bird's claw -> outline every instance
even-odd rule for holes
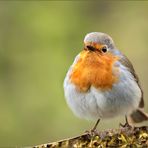
[[[119,126],[123,128],[130,128],[131,130],[132,127],[129,123],[126,115],[125,118],[125,122],[126,120],[125,124],[120,123]]]
[[[98,119],[94,127],[89,131],[86,131],[84,132],[92,136],[96,136],[99,135],[97,130],[97,126],[100,121],[100,119]]]
[[[132,126],[127,122],[124,124],[120,123],[119,126],[122,128],[132,128]]]
[[[95,136],[99,135],[98,131],[96,129],[92,129],[89,131],[85,131],[85,133],[91,135],[91,136]]]

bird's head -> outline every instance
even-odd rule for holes
[[[88,34],[87,34],[84,39],[84,50],[86,50],[92,52],[96,52],[102,54],[109,53],[107,52],[112,53],[115,48],[116,48],[114,43],[111,37],[108,35],[104,33],[98,32],[93,32]]]

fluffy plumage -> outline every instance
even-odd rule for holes
[[[76,115],[82,118],[91,119],[105,118],[114,117],[118,115],[130,115],[134,122],[139,122],[139,120],[136,120],[136,112],[138,116],[142,119],[147,120],[148,118],[146,114],[142,114],[142,111],[137,109],[144,106],[143,97],[143,93],[140,87],[139,81],[137,76],[131,63],[120,51],[116,49],[115,45],[111,37],[103,33],[95,32],[93,33],[87,34],[84,40],[84,50],[75,58],[74,62],[68,71],[64,81],[64,89],[66,100],[69,106]],[[103,53],[102,46],[107,46],[107,52]],[[94,50],[87,49],[91,47]]]

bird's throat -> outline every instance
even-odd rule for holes
[[[72,73],[71,73],[70,77],[71,83],[73,83],[79,91],[84,92],[88,91],[91,86],[93,86],[98,89],[102,89],[104,90],[112,88],[112,85],[118,80],[117,75],[114,74],[118,72],[117,68],[114,68],[113,65],[118,59],[118,57],[114,56],[111,54],[103,54],[105,55],[98,54],[95,52],[83,51],[80,53],[80,57],[76,64],[73,67]]]

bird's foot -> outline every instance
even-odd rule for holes
[[[125,124],[120,123],[119,126],[123,128],[128,128],[129,129],[130,128],[131,130],[132,127],[129,123],[126,115],[125,118],[125,122],[126,120]]]
[[[125,123],[125,124],[120,123],[119,126],[122,128],[132,128],[132,127],[129,123]]]
[[[100,121],[100,119],[98,119],[95,125],[90,131],[88,131],[84,132],[92,136],[96,136],[99,135],[97,130],[97,126]]]
[[[95,129],[96,130],[92,129],[90,131],[86,130],[88,131],[85,131],[85,133],[94,137],[94,136],[98,136],[99,134],[97,130]]]

